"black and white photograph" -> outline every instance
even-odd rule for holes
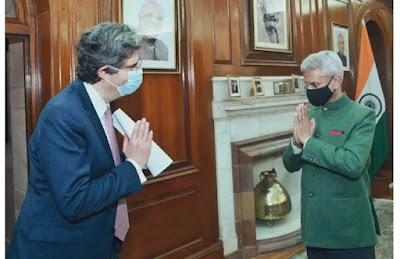
[[[265,92],[264,87],[262,83],[262,78],[260,77],[253,77],[252,80],[252,85],[253,91],[255,96],[265,96]]]
[[[179,72],[179,53],[180,49],[179,44],[180,40],[179,29],[179,7],[176,0],[139,0],[133,1],[127,0],[123,0],[122,5],[122,9],[123,23],[128,24],[137,29],[142,38],[141,48],[139,54],[144,72],[149,72],[170,73]]]
[[[291,29],[290,8],[289,1],[285,0],[284,1],[268,0],[253,0],[253,8],[254,48],[256,50],[283,52],[291,52]]]
[[[345,71],[349,71],[350,69],[349,47],[349,39],[348,28],[347,26],[335,23],[332,23],[331,29],[332,31],[332,50],[336,53],[337,53],[341,60]]]
[[[229,97],[240,97],[241,95],[241,91],[239,77],[237,76],[228,76],[228,85]]]

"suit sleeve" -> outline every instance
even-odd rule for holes
[[[58,209],[68,219],[72,221],[77,221],[98,212],[106,207],[114,204],[120,199],[128,195],[142,190],[142,186],[134,167],[130,162],[123,162],[118,166],[113,168],[107,173],[101,177],[94,179],[90,178],[90,171],[92,170],[87,152],[87,143],[84,138],[87,133],[74,116],[74,112],[62,111],[58,110],[50,116],[44,117],[41,133],[42,148],[40,148],[39,155],[44,172],[46,175]]]
[[[307,144],[303,150],[302,155],[302,159],[334,172],[353,179],[358,179],[361,175],[365,167],[369,157],[373,141],[375,129],[375,111],[370,110],[362,116],[355,126],[343,147],[337,147],[322,141],[313,137],[309,138]]]
[[[292,140],[290,140],[289,144],[286,148],[284,152],[282,157],[283,163],[285,167],[288,172],[294,172],[300,170],[300,169],[302,166],[302,164],[301,153],[297,154],[294,154],[292,146]]]

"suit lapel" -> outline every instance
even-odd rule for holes
[[[112,161],[114,160],[113,159],[110,147],[102,125],[90,99],[84,86],[82,81],[78,79],[76,79],[73,83],[73,87],[75,91],[77,91],[86,114],[94,127],[99,137],[103,147],[105,148],[106,152],[111,160]]]

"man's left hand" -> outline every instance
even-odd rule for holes
[[[298,121],[297,126],[296,128],[295,126],[296,134],[300,142],[304,145],[305,142],[308,138],[313,136],[315,131],[316,124],[314,119],[309,120],[307,106],[303,104],[299,104],[296,110],[297,117]]]

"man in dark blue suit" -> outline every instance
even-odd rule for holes
[[[133,93],[142,83],[143,75],[138,54],[141,40],[133,29],[123,24],[104,23],[91,28],[83,34],[77,45],[78,67],[77,72],[78,78],[47,103],[40,116],[36,128],[29,141],[30,170],[27,193],[16,224],[12,241],[7,256],[9,258],[66,258],[102,259],[117,258],[129,225],[125,196],[142,191],[142,183],[146,181],[142,169],[148,161],[153,133],[149,129],[149,123],[144,119],[137,121],[132,136],[124,136],[122,153],[119,152],[110,112],[109,103],[125,95]]]

